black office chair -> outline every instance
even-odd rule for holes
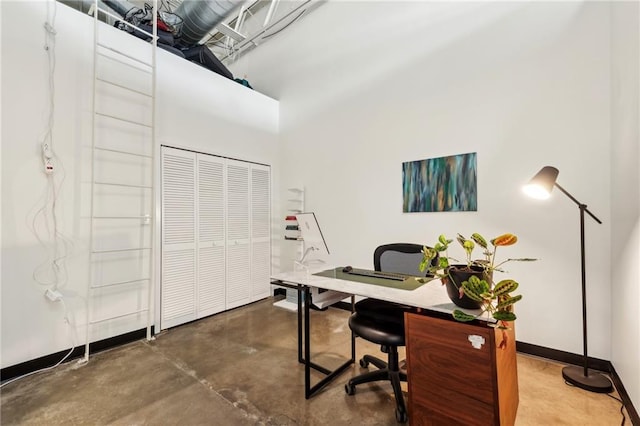
[[[353,378],[345,385],[345,390],[348,395],[354,395],[356,385],[381,380],[389,380],[393,388],[396,402],[396,420],[402,424],[408,420],[407,411],[400,385],[401,381],[407,381],[407,375],[399,370],[398,347],[405,346],[404,313],[415,308],[394,303],[369,298],[359,301],[355,306],[355,311],[349,319],[349,326],[356,335],[369,341],[381,345],[381,351],[388,354],[388,363],[371,355],[365,355],[359,362],[361,367],[367,368],[370,363],[376,366],[378,370],[367,372]],[[419,272],[419,265],[422,259],[423,245],[404,243],[380,245],[374,252],[374,267],[376,271],[392,272],[420,276],[425,276],[424,272]]]

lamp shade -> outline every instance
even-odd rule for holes
[[[523,187],[523,191],[530,197],[538,199],[545,199],[549,197],[554,186],[559,172],[557,168],[550,166],[545,166],[532,178],[528,184]]]

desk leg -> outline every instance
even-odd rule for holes
[[[302,325],[303,325],[302,321],[303,317],[302,310],[302,298],[303,292],[302,294],[303,289],[301,285],[297,285],[297,313],[298,321],[297,319],[298,325],[297,329],[298,335],[298,359],[299,363],[303,363],[304,361],[302,353],[302,346],[303,340]],[[308,321],[308,317],[305,321],[305,325]]]
[[[303,363],[305,368],[305,399],[308,399],[321,389],[355,362],[355,335],[352,331],[351,338],[351,358],[336,369],[332,371],[311,361],[310,336],[310,287],[303,285],[298,285],[298,353],[299,363]],[[312,368],[326,375],[326,376],[313,386],[311,386],[311,368]],[[352,313],[354,308],[355,297],[351,296]],[[302,343],[304,340],[304,356],[302,353]],[[304,308],[304,317],[302,312]]]
[[[351,332],[351,360],[354,364],[355,362],[356,353],[355,340],[355,334],[352,330]],[[355,297],[353,294],[351,297],[351,313],[353,314],[355,311]]]
[[[305,376],[305,397],[307,400],[311,396],[310,383],[310,370],[311,366],[310,343],[310,323],[309,325],[310,313],[309,300],[310,296],[309,287],[305,285],[304,290],[304,296],[305,300],[304,307],[304,342]]]

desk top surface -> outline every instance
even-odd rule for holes
[[[409,290],[365,283],[344,279],[344,275],[339,278],[315,275],[314,273],[326,271],[332,267],[326,266],[306,270],[285,272],[271,275],[271,279],[295,285],[298,284],[345,293],[403,304],[407,305],[445,313],[452,313],[455,308],[476,316],[481,311],[458,308],[449,298],[446,291],[440,280],[435,279],[424,284],[413,290]]]

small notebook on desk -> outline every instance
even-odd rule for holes
[[[416,289],[433,278],[428,277],[418,282],[418,277],[394,273],[352,268],[350,272],[344,272],[342,267],[338,267],[331,269],[316,273],[314,275],[350,281],[360,282],[362,283],[411,291]]]

